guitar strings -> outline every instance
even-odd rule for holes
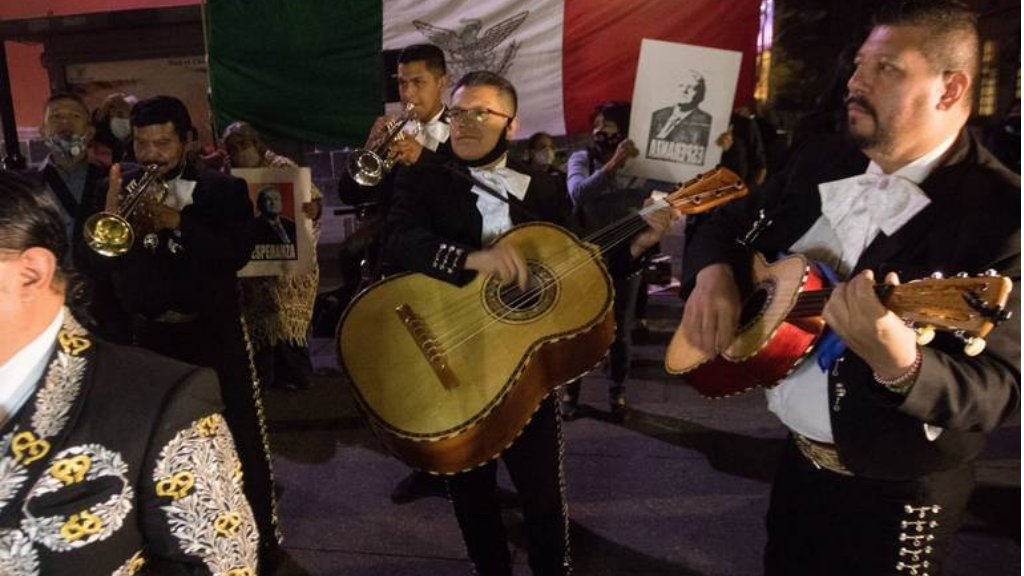
[[[600,254],[602,254],[647,226],[641,215],[643,211],[637,214],[632,214],[609,224],[584,238],[582,241],[598,245]],[[466,317],[475,315],[475,310],[468,305],[478,298],[475,294],[463,297],[460,301],[446,303],[445,310],[439,310],[423,318],[425,322],[432,323],[442,318],[446,319],[458,329],[459,321]],[[672,206],[681,208],[688,204],[699,205],[707,195],[712,195],[717,199],[722,197],[728,190],[734,190],[735,186],[730,184],[707,190],[696,195],[675,199],[666,198],[661,205],[653,204],[643,209],[651,212]],[[547,261],[552,268],[556,268],[578,252],[579,248],[574,242],[560,252],[555,252]],[[514,307],[535,296],[548,287],[538,286],[524,292],[509,304]],[[456,304],[455,308],[464,310],[461,314],[457,313],[453,319],[449,311],[452,304]],[[699,180],[699,177],[684,184],[683,188],[691,185]],[[446,338],[451,333],[447,333],[435,339]],[[507,318],[508,314],[499,316],[500,320]],[[607,247],[601,248],[606,242],[610,243]],[[635,224],[639,229],[632,229]]]
[[[622,231],[618,234],[613,243],[599,249],[597,255],[589,251],[585,252],[578,262],[566,261],[570,266],[567,270],[558,272],[547,282],[542,282],[534,289],[527,291],[508,306],[509,311],[487,321],[476,329],[469,327],[472,331],[449,345],[445,346],[444,341],[454,335],[450,332],[443,338],[439,337],[432,340],[443,350],[453,350],[461,346],[491,326],[503,320],[513,313],[515,305],[525,302],[527,298],[531,298],[552,287],[563,279],[580,270],[597,259],[606,252],[647,227],[646,221],[640,219],[639,223],[631,221],[623,226]]]
[[[426,341],[449,350],[457,348],[491,326],[506,319],[514,312],[517,305],[521,304],[547,290],[563,279],[581,269],[621,243],[648,227],[646,221],[634,214],[619,220],[588,236],[586,241],[598,244],[599,248],[596,255],[588,251],[583,253],[583,258],[574,264],[570,259],[580,252],[574,244],[563,250],[560,257],[553,257],[548,263],[557,271],[557,266],[569,262],[571,267],[567,270],[555,273],[547,283],[541,282],[535,287],[525,291],[508,305],[508,312],[501,314],[478,327],[471,325],[458,327]],[[698,205],[703,199],[699,197],[688,197],[671,201],[672,206],[681,206],[689,203]],[[720,198],[725,191],[735,188],[732,184],[712,189],[701,194],[711,193]],[[664,202],[663,206],[651,205],[644,209],[654,211],[668,207],[670,202]],[[450,339],[456,339],[456,343],[446,347],[443,342]],[[467,329],[471,331],[465,337],[459,338]],[[599,243],[593,241],[604,236]]]

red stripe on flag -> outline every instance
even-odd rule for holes
[[[731,0],[727,2],[710,0],[603,0],[599,2],[580,0],[565,0],[563,34],[563,99],[567,133],[589,131],[589,115],[597,104],[611,100],[629,101],[632,97],[641,41],[645,38],[739,51],[743,54],[735,101],[736,105],[752,103],[755,78],[756,41],[759,25],[759,0]],[[685,69],[686,63],[680,63],[680,68]]]

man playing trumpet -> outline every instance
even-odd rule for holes
[[[347,255],[361,257],[364,250],[370,265],[370,276],[374,281],[387,271],[387,265],[380,260],[381,247],[384,242],[382,225],[391,202],[395,174],[404,166],[419,164],[443,164],[452,158],[447,120],[442,95],[447,86],[446,64],[443,51],[436,46],[428,44],[406,46],[399,55],[397,69],[397,80],[401,102],[420,129],[412,136],[393,125],[396,119],[381,115],[374,124],[367,139],[366,150],[375,150],[386,140],[389,132],[399,130],[380,158],[394,164],[394,169],[386,173],[378,185],[365,186],[356,182],[357,175],[350,172],[343,175],[339,181],[339,196],[344,203],[354,206],[370,203],[376,204],[372,218],[363,225],[357,237],[363,239],[360,246],[344,247],[343,258]]]
[[[242,465],[244,491],[252,507],[260,537],[260,565],[270,568],[277,559],[276,521],[272,477],[259,388],[256,384],[239,307],[237,271],[247,263],[254,245],[253,210],[245,181],[204,168],[188,160],[192,124],[188,110],[180,100],[165,95],[140,101],[130,113],[135,157],[144,166],[156,166],[156,180],[150,187],[167,188],[159,193],[147,190],[136,211],[123,215],[135,229],[135,241],[122,256],[104,256],[83,248],[77,252],[91,254],[86,263],[91,276],[110,276],[115,299],[131,316],[132,343],[183,362],[215,369],[220,382],[225,419],[233,435]],[[140,173],[134,165],[112,166],[109,182],[99,183],[106,191],[106,207],[93,206],[112,214],[124,209],[122,187],[135,180]]]

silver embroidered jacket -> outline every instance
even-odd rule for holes
[[[221,406],[216,377],[212,371],[172,361],[138,349],[116,346],[93,338],[68,315],[54,353],[34,394],[20,411],[0,429],[0,575],[13,576],[80,574],[210,574],[236,576],[255,575],[257,535],[250,508],[242,493],[242,474],[231,435],[220,415]]]

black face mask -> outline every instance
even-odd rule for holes
[[[598,156],[605,156],[613,154],[618,146],[626,137],[620,132],[613,134],[601,131],[593,135],[593,147]]]
[[[462,164],[469,167],[476,167],[485,166],[497,160],[507,152],[509,145],[506,134],[510,121],[506,122],[506,127],[502,129],[498,140],[492,150],[479,159],[473,160],[461,160]]]

